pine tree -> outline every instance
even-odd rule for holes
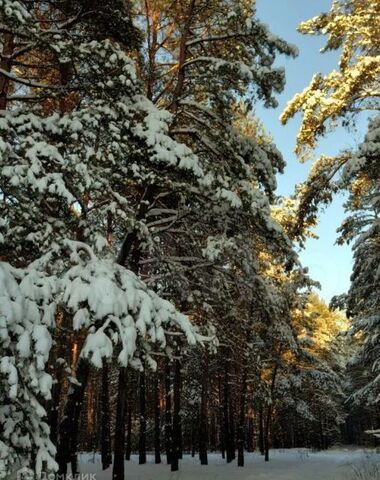
[[[306,148],[315,148],[317,137],[329,130],[329,126],[333,126],[340,117],[347,118],[350,113],[355,116],[358,112],[372,109],[376,110],[376,99],[379,95],[378,77],[380,69],[378,37],[380,8],[378,0],[333,0],[329,13],[324,13],[300,24],[299,31],[304,34],[313,35],[328,35],[328,40],[322,52],[340,49],[339,70],[335,70],[326,75],[315,74],[309,86],[302,92],[296,95],[288,104],[281,117],[284,124],[300,110],[303,114],[301,128],[297,138],[297,153],[302,154]]]
[[[292,99],[288,104],[281,116],[281,121],[285,123],[298,112],[302,112],[302,123],[297,138],[296,150],[301,159],[307,158],[315,147],[319,137],[326,134],[340,123],[346,126],[355,122],[361,112],[368,115],[377,108],[377,99],[379,95],[378,77],[380,68],[378,38],[380,6],[376,0],[337,0],[332,3],[330,11],[300,24],[299,29],[301,33],[315,35],[328,35],[328,40],[322,52],[340,49],[339,68],[326,75],[316,74],[307,88]],[[339,186],[336,181],[350,157],[350,152],[342,151],[336,156],[322,155],[314,161],[307,180],[298,186],[296,191],[298,204],[298,222],[294,229],[297,234],[304,224],[315,224],[320,205],[330,203]]]
[[[378,203],[376,199],[379,184],[377,162],[379,149],[378,140],[378,115],[370,121],[368,132],[357,152],[345,151],[334,157],[323,155],[313,164],[309,177],[297,190],[298,220],[293,230],[296,235],[308,224],[315,224],[320,204],[330,204],[334,194],[341,189],[348,192],[349,198],[346,207],[349,215],[340,228],[340,243],[356,240],[354,244],[354,267],[351,286],[346,298],[341,299],[353,321],[353,332],[360,346],[360,360],[369,373],[366,383],[369,390],[363,385],[363,398],[370,403],[378,401],[377,356],[378,305],[376,289],[378,285],[376,273],[378,266]],[[297,152],[302,158],[316,145],[317,139],[340,121],[345,125],[356,119],[359,113],[377,110],[377,98],[379,94],[379,77],[380,62],[378,37],[380,6],[378,1],[348,0],[335,0],[330,11],[300,24],[300,32],[307,34],[325,34],[329,36],[324,51],[341,49],[338,69],[325,76],[317,74],[307,88],[290,101],[280,118],[285,123],[298,112],[302,112],[302,124],[297,139]]]
[[[166,347],[165,328],[178,327],[192,344],[197,342],[197,335],[186,317],[178,313],[173,305],[159,297],[126,267],[126,245],[122,244],[121,255],[125,260],[116,262],[114,244],[110,242],[107,220],[111,217],[116,239],[130,230],[149,241],[139,217],[143,198],[126,197],[127,179],[137,184],[163,165],[179,165],[194,175],[199,175],[197,160],[186,147],[175,142],[167,134],[167,115],[159,111],[141,94],[133,62],[116,41],[98,37],[99,29],[88,27],[85,11],[79,8],[61,22],[62,12],[52,3],[45,11],[54,27],[46,30],[39,14],[45,2],[16,2],[2,1],[1,18],[5,29],[13,32],[15,45],[27,45],[36,57],[43,51],[43,58],[48,59],[50,54],[59,64],[77,65],[65,84],[57,84],[49,75],[50,63],[39,81],[30,80],[31,71],[24,64],[19,74],[2,72],[15,88],[22,86],[16,107],[3,112],[0,121],[1,139],[1,212],[3,220],[1,227],[2,285],[2,365],[1,414],[2,475],[8,476],[17,458],[36,474],[55,469],[55,447],[51,444],[41,400],[50,398],[52,379],[45,370],[51,347],[57,305],[72,316],[72,329],[86,335],[80,358],[100,368],[104,358],[111,358],[115,352],[121,365],[141,368],[141,358],[154,369],[155,363],[150,354],[151,343]],[[39,98],[57,100],[71,94],[76,97],[70,109],[63,112],[51,111],[34,100]],[[76,33],[83,15],[86,19],[82,37]],[[96,29],[97,38],[90,38]]]
[[[366,371],[367,381],[354,395],[356,402],[361,401],[370,404],[378,403],[380,399],[379,354],[379,344],[378,340],[380,324],[379,280],[380,236],[379,223],[380,203],[379,199],[380,181],[379,159],[380,145],[380,117],[375,117],[369,124],[368,131],[363,142],[347,163],[343,171],[342,180],[343,186],[349,190],[350,195],[346,205],[346,209],[349,215],[342,224],[340,228],[340,243],[353,241],[354,263],[350,289],[346,298],[346,305],[348,314],[352,319],[352,334],[356,337],[359,349],[354,363]]]

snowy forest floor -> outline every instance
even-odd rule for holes
[[[172,473],[166,464],[155,465],[153,456],[148,456],[148,463],[144,465],[138,465],[138,456],[132,456],[131,462],[126,462],[126,480],[133,480],[344,480],[380,480],[380,454],[372,450],[364,450],[345,448],[340,448],[327,451],[314,453],[306,449],[272,450],[270,462],[264,462],[264,458],[256,453],[249,453],[245,455],[245,468],[237,467],[236,462],[227,465],[220,454],[209,454],[209,466],[200,466],[198,458],[185,455],[180,464],[180,471]],[[111,469],[102,472],[98,455],[82,454],[80,458],[81,472],[91,473],[96,472],[96,480],[108,480],[112,478]]]

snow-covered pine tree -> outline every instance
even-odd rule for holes
[[[333,0],[329,11],[301,23],[298,28],[302,34],[311,35],[327,35],[327,40],[322,52],[336,51],[340,52],[338,68],[325,75],[318,73],[314,75],[309,85],[303,92],[296,94],[288,104],[281,116],[281,121],[285,123],[298,112],[302,112],[302,123],[297,138],[296,152],[300,155],[307,154],[309,148],[315,148],[318,137],[329,131],[330,127],[335,127],[340,120],[345,124],[356,117],[359,112],[377,110],[378,84],[378,77],[380,70],[379,43],[378,38],[380,7],[378,0]],[[330,169],[338,167],[338,162],[331,161]]]
[[[349,198],[346,204],[347,217],[340,228],[340,242],[353,242],[354,262],[351,285],[346,298],[346,305],[348,314],[352,319],[352,333],[357,340],[359,349],[353,363],[362,370],[362,374],[366,381],[354,395],[355,402],[364,402],[370,405],[380,402],[380,346],[379,342],[380,326],[380,301],[379,297],[380,277],[380,177],[379,157],[380,153],[380,116],[376,117],[369,121],[368,131],[363,142],[359,146],[357,151],[350,157],[342,173],[342,186],[349,190]]]
[[[330,337],[336,336],[339,329],[339,313],[329,311],[328,307],[314,295],[310,295],[311,288],[319,285],[308,277],[307,270],[299,266],[289,272],[284,264],[274,262],[269,254],[262,253],[265,277],[272,286],[272,304],[276,306],[266,319],[267,311],[262,311],[253,328],[257,332],[258,342],[254,348],[259,367],[252,401],[259,412],[260,448],[265,457],[269,457],[269,437],[275,447],[282,444],[294,445],[295,435],[299,435],[302,444],[310,442],[316,445],[321,437],[307,431],[306,425],[323,432],[324,444],[339,433],[339,423],[343,422],[342,407],[342,379],[340,374],[342,367],[332,352],[333,346]],[[291,237],[302,245],[312,233],[306,225],[294,237],[294,226],[297,222],[296,210],[297,202],[293,199],[282,198],[280,203],[273,206],[272,211],[274,217]],[[284,418],[288,428],[293,418],[291,429],[293,436],[290,440],[284,436],[290,434],[284,426]],[[329,411],[321,421],[322,412],[326,412],[323,406],[324,402],[329,405]],[[302,420],[306,430],[301,431],[298,426]]]
[[[378,110],[380,54],[378,38],[380,7],[378,0],[333,0],[329,12],[325,12],[300,24],[299,32],[309,35],[327,35],[327,40],[322,52],[340,51],[338,67],[325,75],[318,73],[314,75],[309,85],[289,102],[281,116],[281,120],[284,124],[298,112],[302,113],[302,123],[297,138],[296,150],[301,159],[308,158],[321,136],[326,135],[338,125],[354,125],[358,118],[363,118]],[[321,205],[330,203],[337,188],[336,180],[350,156],[349,152],[343,151],[336,156],[322,155],[314,161],[307,180],[297,187],[298,209],[298,223],[295,227],[296,232],[302,230],[304,223],[315,223]]]
[[[254,216],[263,230],[271,233],[273,246],[277,235],[281,237],[270,219],[268,199],[275,188],[275,173],[283,168],[283,159],[272,143],[260,145],[257,139],[242,135],[236,127],[236,98],[256,95],[270,105],[276,103],[272,93],[282,90],[284,83],[283,70],[272,67],[276,53],[294,54],[295,50],[283,41],[274,36],[255,17],[253,2],[205,2],[197,0],[184,2],[175,6],[163,2],[145,3],[142,13],[146,19],[147,52],[143,66],[148,95],[158,104],[174,112],[170,132],[189,146],[197,154],[207,176],[203,179],[209,188],[199,194],[183,199],[180,207],[186,207],[186,222],[197,221],[192,233],[208,238],[206,246],[204,238],[194,239],[204,251],[203,256],[212,261],[229,245],[231,249]],[[279,244],[287,243],[282,239],[278,239]]]
[[[155,2],[157,9],[154,15],[146,11],[148,48],[138,58],[150,101],[143,94],[130,56],[135,34],[125,2],[102,2],[95,15],[91,2],[1,2],[1,18],[10,37],[2,48],[10,57],[1,72],[6,81],[1,85],[7,111],[2,114],[1,198],[4,271],[12,272],[22,296],[29,294],[20,278],[33,274],[40,285],[52,284],[52,291],[44,289],[38,301],[40,324],[42,312],[49,311],[47,331],[54,329],[53,303],[65,309],[86,339],[81,354],[97,366],[114,353],[139,369],[142,361],[152,364],[148,339],[165,345],[165,334],[160,324],[186,331],[190,343],[200,338],[184,317],[177,314],[171,305],[155,296],[134,274],[139,273],[154,290],[172,300],[201,324],[213,319],[233,348],[232,339],[244,340],[246,329],[259,320],[258,329],[268,323],[268,332],[278,332],[277,340],[292,340],[286,311],[290,302],[287,289],[264,273],[271,263],[288,270],[295,259],[290,242],[271,217],[270,204],[275,187],[275,173],[283,168],[283,160],[274,146],[246,136],[237,124],[236,97],[262,98],[268,105],[274,105],[273,93],[283,88],[283,71],[272,67],[276,53],[295,54],[295,50],[273,35],[254,16],[253,2],[210,2],[192,0],[169,6],[167,2]],[[114,478],[123,479],[123,430],[117,436],[120,446]],[[248,341],[240,358],[247,362],[258,354]],[[71,432],[65,440],[73,443],[68,453],[75,464],[76,440]],[[47,427],[40,423],[46,451],[54,453],[47,439]],[[15,362],[21,364],[14,342],[7,340]],[[36,452],[35,445],[29,444],[20,455]],[[227,392],[226,408],[231,413],[232,396]],[[7,462],[17,457],[14,449],[10,451]],[[74,380],[71,391],[80,387]],[[122,376],[119,391],[125,387]],[[120,340],[116,349],[111,342]]]
[[[115,39],[106,38],[112,31],[88,25],[88,16],[92,8],[85,2],[79,2],[66,12],[60,2],[16,2],[1,0],[0,5],[1,28],[12,37],[12,49],[9,53],[8,68],[0,71],[8,86],[3,92],[6,99],[0,120],[1,250],[1,371],[0,416],[1,476],[6,479],[13,469],[23,468],[25,475],[55,470],[55,448],[50,441],[42,401],[50,399],[52,379],[45,371],[51,348],[57,305],[73,316],[73,329],[86,333],[81,356],[100,368],[104,357],[112,357],[116,349],[119,364],[141,369],[141,359],[154,368],[155,363],[150,354],[151,344],[166,345],[165,329],[176,328],[182,331],[191,344],[200,339],[187,318],[177,312],[173,305],[157,296],[126,266],[127,260],[117,262],[106,221],[111,218],[117,232],[135,231],[142,242],[149,243],[149,236],[139,220],[141,198],[126,195],[130,184],[141,184],[163,168],[185,169],[194,178],[202,174],[196,158],[189,149],[167,136],[169,115],[158,110],[141,93],[133,63]],[[55,72],[63,69],[67,74],[64,82]],[[72,102],[62,110],[58,106],[69,97]],[[26,53],[35,63],[26,63]],[[125,15],[127,31],[132,27]],[[106,23],[109,16],[100,18]]]
[[[287,356],[283,372],[280,376],[278,384],[278,409],[276,413],[274,433],[276,442],[280,442],[281,435],[286,445],[294,447],[301,445],[310,445],[315,448],[324,449],[340,437],[340,426],[344,421],[343,404],[344,400],[343,389],[343,377],[344,361],[339,357],[336,346],[340,334],[344,332],[347,327],[344,314],[338,311],[333,311],[315,294],[305,295],[304,304],[293,310],[293,325],[296,333],[298,349]]]
[[[256,19],[253,2],[208,2],[197,0],[171,4],[164,2],[138,2],[141,7],[140,23],[144,26],[148,49],[141,59],[147,94],[157,105],[173,112],[170,133],[191,148],[197,155],[205,172],[205,189],[182,193],[181,198],[163,192],[161,203],[162,215],[157,220],[157,239],[154,257],[150,259],[151,279],[160,289],[177,298],[186,309],[201,322],[210,321],[216,325],[221,342],[230,345],[233,338],[243,339],[245,330],[258,315],[252,315],[253,305],[257,305],[256,312],[266,311],[265,318],[280,319],[284,309],[275,303],[282,295],[273,295],[276,286],[267,282],[263,274],[259,250],[273,251],[273,261],[290,266],[294,259],[291,244],[271,216],[269,205],[275,188],[275,174],[284,167],[282,157],[271,142],[262,142],[239,124],[247,112],[241,113],[237,107],[237,99],[263,100],[268,106],[275,105],[274,94],[283,88],[284,75],[282,70],[272,67],[276,54],[294,55],[296,50],[272,34]],[[247,123],[255,123],[248,115]],[[223,350],[224,356],[232,353]]]
[[[362,379],[353,380],[354,384],[361,385],[357,398],[374,404],[378,399],[377,339],[378,309],[377,294],[378,280],[376,273],[378,265],[378,229],[377,225],[378,209],[376,198],[378,187],[378,177],[376,162],[379,150],[376,134],[378,119],[371,120],[368,134],[356,153],[345,151],[334,157],[323,155],[313,163],[308,180],[297,188],[298,208],[298,221],[293,230],[297,235],[304,227],[305,223],[315,224],[320,205],[330,203],[335,192],[340,189],[347,189],[350,196],[346,206],[351,215],[342,223],[340,242],[355,240],[354,247],[354,267],[349,295],[334,300],[333,304],[344,305],[353,319],[353,332],[359,344],[359,352],[356,366],[352,365],[348,370],[355,372],[362,364]],[[339,68],[326,75],[316,74],[307,88],[292,99],[284,110],[281,119],[285,123],[298,112],[302,112],[302,123],[297,138],[296,152],[304,159],[316,145],[318,138],[339,124],[347,125],[356,121],[362,113],[371,115],[373,110],[378,110],[377,99],[379,94],[378,79],[380,64],[378,35],[380,6],[378,1],[346,0],[333,1],[329,11],[300,24],[299,29],[304,34],[327,35],[327,41],[323,51],[340,50]]]

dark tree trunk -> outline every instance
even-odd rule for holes
[[[125,432],[125,420],[126,404],[128,380],[127,371],[126,367],[121,367],[119,372],[117,397],[116,418],[115,426],[114,447],[114,461],[112,479],[115,480],[124,480],[124,466]]]
[[[116,419],[114,446],[114,457],[113,480],[124,480],[124,465],[125,447],[126,441],[125,436],[125,432],[127,392],[127,369],[121,366],[119,374]],[[137,231],[134,229],[125,236],[117,258],[117,263],[122,266],[126,265],[128,257],[130,256],[129,263],[130,269],[137,275],[139,271],[139,262],[141,255],[140,245],[138,239]],[[147,191],[146,202],[143,202],[137,215],[139,220],[145,217],[153,194],[153,187]],[[129,440],[129,449],[130,447],[131,437]],[[130,451],[128,455],[130,459]]]
[[[182,35],[180,41],[179,47],[178,64],[178,71],[177,82],[174,90],[172,103],[169,107],[169,111],[174,112],[178,110],[179,105],[179,101],[182,94],[186,78],[185,73],[184,64],[186,60],[187,44],[187,40],[189,36],[190,32],[191,21],[193,16],[196,0],[190,0],[187,10],[184,17],[185,21],[182,31]]]
[[[172,450],[172,425],[171,402],[171,374],[170,361],[167,359],[165,367],[165,447],[167,460],[167,464],[171,464]]]
[[[139,444],[139,464],[146,464],[146,383],[145,370],[140,372],[139,385],[139,391],[140,413],[140,421]]]
[[[67,473],[67,463],[71,462],[72,475],[78,474],[77,456],[79,425],[81,411],[90,368],[86,360],[80,359],[77,366],[76,377],[78,384],[72,384],[64,410],[63,419],[59,427],[59,438],[57,448],[57,462],[59,466],[59,474],[63,475]]]
[[[266,418],[264,430],[264,445],[265,457],[265,461],[269,461],[269,437],[270,425],[272,409],[270,404],[267,409],[267,413]]]
[[[232,397],[230,394],[229,401],[229,405],[230,425],[230,455],[233,461],[236,457],[236,453],[235,455],[236,448],[235,441],[235,420],[234,409]]]
[[[230,436],[229,413],[229,396],[228,375],[227,366],[226,368],[224,380],[224,386],[223,407],[224,429],[224,442],[226,450],[226,457],[227,463],[230,463],[232,460],[230,453]]]
[[[50,437],[53,444],[57,446],[59,431],[59,411],[64,382],[64,374],[66,370],[66,362],[61,363],[58,359],[62,359],[66,357],[67,353],[67,343],[63,341],[59,334],[58,333],[55,340],[56,345],[52,352],[51,359],[51,374],[55,381],[52,387],[52,398],[47,408],[48,412],[48,423],[50,427]],[[65,315],[63,310],[60,307],[57,311],[56,320],[58,329],[64,325],[65,319]]]
[[[195,429],[194,422],[191,422],[191,456],[194,457],[195,457],[196,449],[195,441],[196,441]]]
[[[232,416],[230,412],[231,403],[230,400],[229,375],[229,368],[228,363],[226,363],[224,381],[224,406],[223,404],[224,412],[224,433],[226,453],[226,459],[229,464],[234,458],[234,448],[232,436],[233,436],[233,427],[231,424]]]
[[[221,428],[221,451],[222,459],[224,459],[226,458],[225,441],[224,432]]]
[[[245,414],[246,392],[246,371],[244,370],[241,387],[240,408],[239,423],[237,435],[238,459],[238,466],[243,467],[244,465],[244,451],[245,429]]]
[[[61,398],[63,381],[63,369],[61,365],[58,365],[55,382],[52,389],[52,398],[49,410],[50,439],[55,446],[57,444],[58,434],[59,403]]]
[[[210,424],[209,445],[209,449],[215,451],[218,449],[218,445],[217,436],[218,438],[217,431],[217,417],[214,411],[211,413]]]
[[[161,414],[160,405],[160,400],[159,379],[157,371],[154,377],[154,438],[155,460],[156,465],[161,463],[161,455],[160,434],[160,418]]]
[[[111,440],[110,415],[109,390],[109,371],[108,364],[104,361],[102,372],[101,409],[101,454],[102,466],[103,470],[107,469],[112,463]]]
[[[270,426],[272,417],[273,399],[273,394],[274,394],[276,378],[278,369],[278,363],[276,363],[274,367],[273,372],[271,384],[271,398],[270,396],[271,401],[270,405],[268,405],[266,418],[264,432],[264,441],[265,457],[265,461],[269,461],[269,438]],[[281,353],[282,347],[280,346],[278,354],[279,356]]]
[[[179,428],[179,435],[178,452],[178,457],[179,459],[183,459],[183,440],[182,425],[182,421],[180,421]]]
[[[208,367],[208,356],[206,351],[205,355],[203,365],[201,392],[201,405],[200,412],[199,435],[199,456],[201,465],[207,465],[208,463],[207,446],[208,448],[208,374],[209,376]]]
[[[127,402],[127,413],[128,417],[127,424],[126,445],[126,452],[125,457],[127,461],[130,461],[131,456],[132,444],[131,446],[132,436],[132,403],[129,399]]]
[[[265,453],[264,442],[264,428],[263,413],[263,409],[261,405],[259,412],[259,447],[261,455],[264,455]]]
[[[221,376],[220,374],[218,377],[218,385],[219,405],[219,409],[218,413],[219,419],[220,444],[220,448],[222,457],[222,459],[225,459],[225,441],[226,437],[225,430],[225,418],[223,414],[224,412],[224,395],[222,387]]]
[[[171,467],[171,471],[178,471],[179,465],[179,460],[181,453],[181,443],[182,445],[181,436],[182,438],[181,430],[180,407],[181,385],[181,363],[179,359],[176,359],[175,362],[174,374],[173,391],[173,421],[172,444]]]
[[[247,451],[249,452],[253,452],[254,450],[254,445],[253,441],[254,437],[254,424],[252,416],[249,416],[248,421],[248,430],[246,442],[247,446]]]
[[[10,72],[12,68],[12,61],[10,58],[14,50],[14,37],[13,33],[5,33],[3,36],[3,47],[2,52],[3,56],[0,62],[0,68],[6,71],[6,72]],[[5,110],[7,107],[7,96],[9,88],[10,80],[4,75],[0,77],[0,110]]]

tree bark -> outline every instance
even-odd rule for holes
[[[0,68],[10,73],[12,66],[12,60],[5,57],[11,56],[14,50],[14,35],[11,33],[4,34],[3,49],[2,54],[4,58],[0,61]],[[0,74],[0,110],[6,110],[7,106],[7,98],[9,87],[10,79]]]
[[[132,403],[129,398],[129,400],[127,400],[127,414],[128,418],[127,423],[126,446],[126,450],[125,459],[130,462],[132,446],[131,444],[132,438]]]
[[[194,422],[192,422],[191,425],[191,456],[194,457],[195,457],[196,450],[195,441],[196,436],[195,435],[195,431]]]
[[[211,414],[210,418],[209,427],[209,433],[208,448],[211,450],[216,451],[218,447],[218,443],[217,438],[218,438],[217,431],[217,417],[214,411]],[[210,391],[210,387],[208,390]]]
[[[264,441],[264,429],[263,414],[263,410],[262,406],[260,406],[259,415],[259,444],[260,454],[263,455],[265,454]]]
[[[250,415],[248,419],[248,432],[246,441],[247,443],[247,451],[249,452],[253,452],[254,450],[254,445],[253,441],[254,437],[254,422],[252,416]]]
[[[225,436],[224,411],[224,397],[221,378],[221,373],[218,377],[218,388],[219,408],[218,415],[219,419],[219,423],[220,443],[220,447],[222,458],[223,459],[225,459]]]
[[[154,376],[154,438],[155,460],[156,465],[161,463],[161,454],[160,433],[160,416],[161,418],[160,401],[159,379],[157,371]]]
[[[225,366],[224,387],[224,406],[223,404],[224,412],[224,433],[226,453],[226,459],[229,464],[234,458],[234,447],[232,439],[233,433],[233,427],[231,424],[232,416],[230,410],[231,404],[230,399],[229,376],[229,366],[227,361]]]
[[[53,444],[57,445],[58,433],[59,404],[61,397],[62,392],[63,378],[63,367],[60,365],[57,366],[55,382],[52,388],[52,397],[48,414],[50,430],[50,438]]]
[[[270,425],[272,417],[273,400],[273,396],[274,392],[276,379],[278,368],[278,363],[276,363],[274,367],[273,372],[270,391],[271,393],[271,403],[268,405],[266,418],[264,432],[264,441],[265,457],[265,461],[269,461],[269,439]],[[281,351],[281,346],[278,354],[280,357]]]
[[[178,69],[177,83],[174,89],[173,95],[173,99],[171,104],[168,110],[176,112],[178,109],[179,103],[183,90],[185,82],[185,72],[184,65],[186,60],[187,50],[187,43],[190,31],[191,23],[194,11],[195,4],[196,0],[190,0],[188,8],[186,13],[185,11],[185,23],[183,28],[179,46]]]
[[[235,419],[233,402],[231,394],[229,397],[229,405],[230,425],[230,455],[232,460],[236,458],[235,450],[236,452],[235,437]]]
[[[272,409],[270,404],[267,409],[267,413],[266,418],[264,429],[264,445],[265,457],[265,461],[269,461],[269,437],[270,425]]]
[[[109,383],[108,379],[109,373],[109,369],[108,364],[104,361],[102,372],[102,380],[101,403],[101,453],[102,467],[104,471],[112,464],[111,439],[110,416],[109,389]]]
[[[168,358],[165,367],[165,445],[167,461],[167,465],[171,463],[172,451],[172,427],[171,404],[171,373],[170,362]]]
[[[201,465],[207,465],[208,463],[207,449],[208,445],[208,374],[209,376],[208,367],[208,357],[207,352],[205,352],[203,366],[202,378],[201,393],[200,423],[199,424],[199,456]]]
[[[239,423],[237,435],[238,459],[238,466],[243,467],[244,465],[244,450],[245,428],[245,414],[246,392],[246,370],[244,369],[242,380],[241,390],[240,405],[240,410]]]
[[[57,462],[59,465],[59,474],[63,475],[67,473],[67,463],[71,462],[72,475],[78,474],[77,455],[78,443],[79,423],[82,406],[90,369],[88,362],[84,359],[80,359],[77,367],[76,378],[79,384],[71,384],[71,389],[66,402],[64,410],[63,419],[59,427],[59,439],[57,447]]]
[[[179,359],[176,359],[175,362],[174,374],[173,391],[173,429],[172,438],[171,471],[178,471],[179,465],[179,461],[181,449],[181,430],[180,407],[181,385],[181,363]]]
[[[140,372],[139,385],[139,390],[140,412],[140,421],[139,444],[139,464],[146,464],[146,381],[145,370]]]
[[[114,460],[112,478],[114,480],[124,480],[124,459],[125,437],[125,418],[126,404],[128,380],[127,369],[126,367],[120,367],[118,382],[117,404],[115,428],[114,445]]]
[[[125,445],[125,426],[127,375],[127,371],[125,367],[121,367],[119,377],[116,422],[114,448],[114,457],[113,480],[124,480],[124,467]],[[141,247],[138,239],[137,230],[134,229],[126,235],[124,239],[117,258],[117,263],[122,266],[126,265],[128,256],[130,269],[137,275],[139,271],[139,262],[141,255]],[[154,189],[152,186],[146,193],[146,201],[142,202],[137,217],[139,220],[145,217],[152,199]]]

